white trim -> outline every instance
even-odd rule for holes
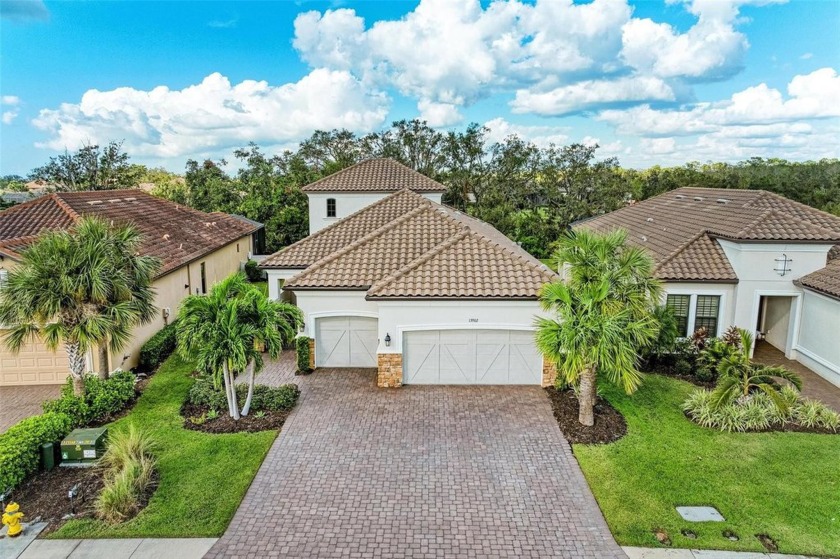
[[[727,301],[727,292],[719,289],[685,288],[670,289],[666,284],[662,303],[667,304],[667,295],[686,295],[690,296],[689,307],[689,313],[687,321],[687,336],[691,336],[696,329],[695,327],[697,295],[711,296],[720,296],[717,321],[717,331],[712,337],[719,337],[722,331]]]
[[[397,325],[396,330],[397,339],[392,341],[391,347],[395,346],[399,348],[403,348],[403,334],[407,332],[418,331],[453,330],[505,330],[528,331],[535,331],[536,327],[532,325],[497,323],[447,323],[444,324]]]
[[[348,310],[343,311],[328,311],[316,312],[308,314],[306,318],[306,328],[310,338],[314,339],[316,334],[315,325],[317,319],[328,317],[335,317],[354,316],[378,319],[379,318],[378,313],[368,311]]]
[[[840,367],[830,362],[809,350],[801,346],[796,346],[796,351],[802,354],[830,370],[840,375]]]
[[[758,325],[759,308],[762,296],[769,297],[791,297],[795,299],[791,304],[795,304],[795,308],[791,308],[785,347],[785,357],[789,359],[795,359],[795,353],[798,349],[799,335],[799,327],[801,318],[802,304],[802,291],[778,290],[766,290],[756,289],[754,292],[749,331],[757,338],[756,329]],[[753,344],[753,352],[754,354],[755,344]]]

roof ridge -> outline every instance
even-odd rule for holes
[[[384,197],[376,201],[325,227],[271,254],[268,258],[289,250],[303,243],[322,236],[342,224],[359,215],[383,204],[401,195],[409,194],[415,197],[424,200],[428,200],[421,195],[406,188],[403,188]]]
[[[433,258],[447,250],[456,243],[468,236],[470,232],[467,228],[460,232],[456,233],[438,245],[406,264],[401,268],[382,278],[370,286],[369,291],[374,291],[380,289],[412,271]]]
[[[704,229],[690,238],[679,246],[670,254],[658,264],[654,268],[654,272],[658,271],[666,265],[671,262],[691,245],[704,236],[708,236],[710,232]]]
[[[51,193],[45,195],[39,196],[14,205],[1,211],[0,211],[3,215],[7,215],[18,212],[36,205],[51,201],[55,202],[55,193]]]
[[[378,156],[365,158],[342,169],[320,178],[313,182],[301,187],[301,191],[306,192],[312,190],[312,188],[328,179],[333,179],[337,176],[345,173],[363,164],[380,160],[389,162],[400,166],[413,173],[415,173],[427,180],[440,185],[440,192],[446,191],[446,186],[439,182],[429,177],[392,157]]]
[[[301,187],[301,190],[304,191],[308,188],[316,185],[324,181],[329,178],[334,177],[358,166],[366,162],[371,161],[378,158],[367,158],[356,162],[344,168],[329,174]]]
[[[312,264],[305,269],[288,280],[287,285],[292,285],[297,279],[305,277],[319,270],[329,263],[360,247],[375,238],[381,236],[387,232],[426,211],[431,211],[431,207],[421,206],[408,211],[397,218],[383,225],[342,248],[327,255]]]
[[[74,210],[56,193],[53,193],[48,196],[52,197],[58,207],[64,211],[74,222],[78,223],[81,219],[81,215]]]

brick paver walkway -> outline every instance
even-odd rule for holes
[[[214,546],[206,557],[556,557],[605,559],[626,557],[615,543],[567,443],[556,425],[547,398],[538,387],[406,387],[394,390],[376,389],[373,370],[323,370],[306,377],[291,376],[293,357],[287,355],[269,366],[258,381],[268,384],[299,382],[303,396],[269,453],[225,535]]]
[[[10,427],[22,419],[42,412],[41,404],[46,400],[58,398],[62,385],[35,385],[33,386],[8,386],[0,387],[0,433],[4,432]]]
[[[840,389],[799,362],[787,359],[782,351],[777,349],[766,342],[761,341],[756,344],[754,355],[754,361],[768,365],[782,366],[799,374],[803,382],[802,395],[822,402],[840,413]]]

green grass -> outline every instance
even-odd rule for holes
[[[157,469],[160,475],[159,485],[147,507],[132,520],[112,527],[98,520],[71,520],[49,537],[56,538],[165,537],[219,537],[225,530],[276,436],[276,431],[214,435],[183,429],[179,411],[191,384],[192,365],[175,355],[169,358],[153,377],[133,410],[113,426],[133,423],[151,433],[156,442]]]
[[[603,386],[604,394],[628,421],[628,435],[615,443],[601,446],[574,445],[574,451],[615,537],[621,545],[658,546],[651,530],[662,527],[669,533],[675,547],[735,550],[764,551],[754,534],[766,533],[776,540],[783,554],[840,555],[840,436],[793,433],[728,434],[699,427],[684,417],[680,405],[693,387],[684,382],[657,375],[646,375],[643,386],[630,398],[614,387]],[[682,520],[674,509],[675,505],[712,505],[719,509],[727,521],[720,523],[689,523]],[[724,529],[731,529],[741,537],[739,542],[731,542],[720,535]],[[686,528],[694,530],[700,536],[695,540],[685,538],[679,531]]]

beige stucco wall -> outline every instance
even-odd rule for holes
[[[209,254],[156,279],[153,284],[156,293],[155,297],[156,315],[152,322],[134,330],[131,340],[121,352],[110,356],[110,370],[120,367],[127,369],[136,366],[141,346],[167,323],[175,319],[180,308],[180,304],[187,295],[201,292],[201,264],[205,263],[206,283],[207,291],[220,280],[241,269],[252,251],[251,236],[247,235]],[[7,384],[33,384],[39,378],[41,383],[62,383],[67,375],[55,374],[57,359],[63,359],[62,363],[67,363],[63,356],[56,356],[38,344],[37,348],[25,348],[24,352],[29,359],[43,364],[44,374],[6,375],[7,379],[20,379]],[[0,365],[4,361],[11,367],[17,365],[4,347],[0,347]],[[94,349],[88,359],[90,369],[94,371],[98,369],[98,354]],[[15,261],[7,258],[0,262],[0,269],[9,270],[16,265]],[[169,318],[165,319],[162,312],[166,308],[170,309]]]

